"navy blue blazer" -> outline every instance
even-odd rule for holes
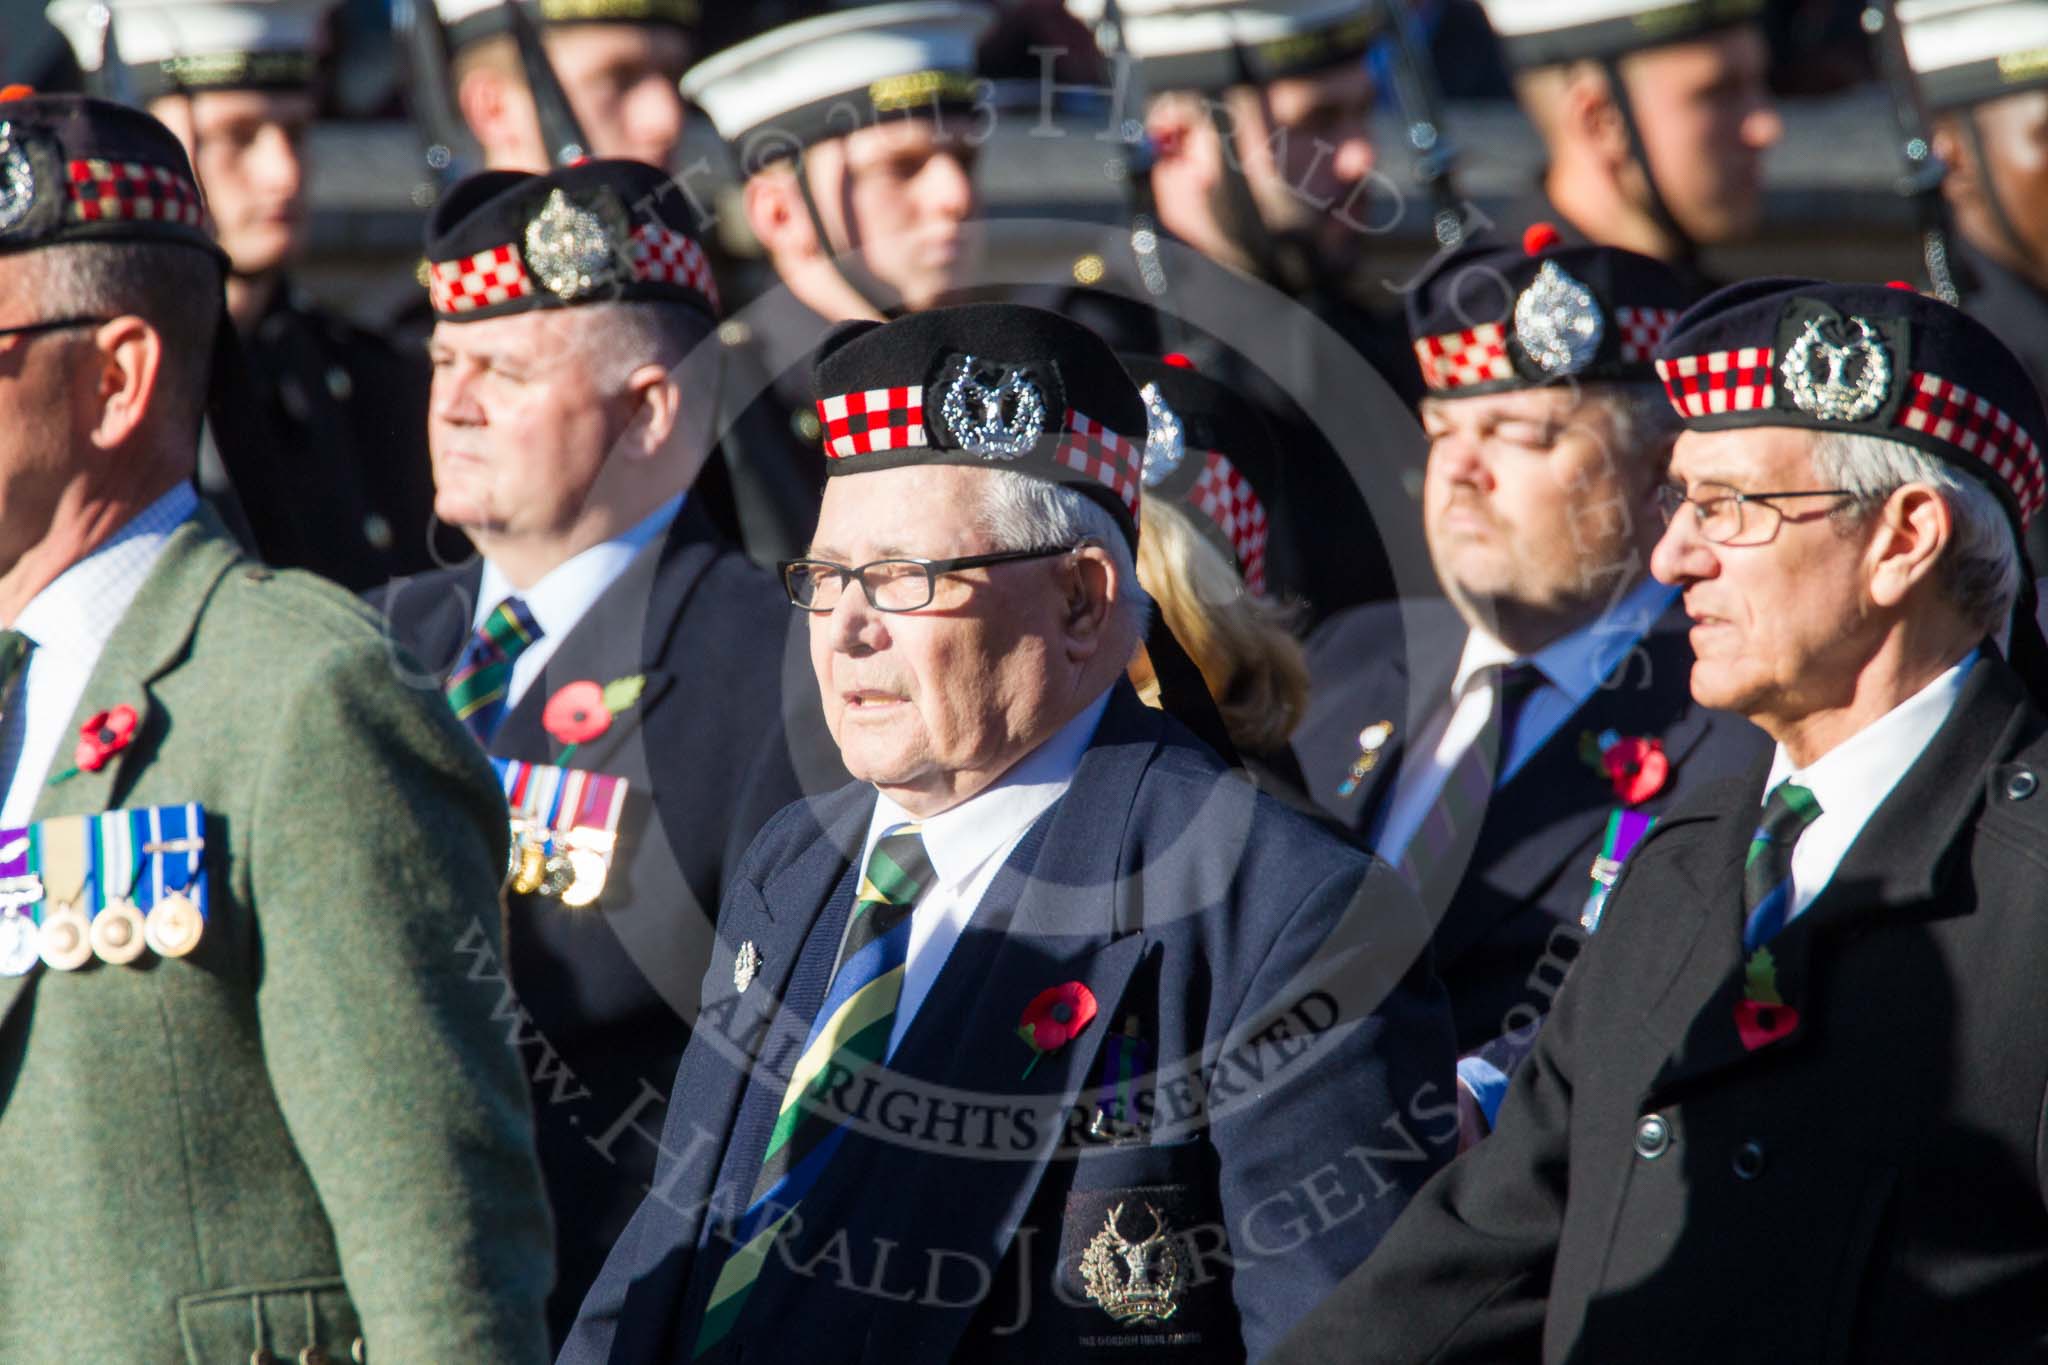
[[[1263,1355],[1349,1268],[1362,1262],[1413,1191],[1456,1146],[1451,1031],[1443,995],[1427,963],[1424,916],[1392,871],[1232,776],[1182,728],[1119,685],[1068,792],[1025,837],[979,906],[820,1186],[799,1207],[800,1232],[774,1248],[723,1359],[904,1362],[1114,1359],[1236,1360]],[[688,1360],[699,1324],[686,1320],[700,1249],[751,1190],[716,1188],[754,1062],[777,1068],[812,1023],[780,1003],[812,925],[848,883],[874,808],[873,789],[857,785],[784,811],[763,831],[727,893],[703,1009],[680,1068],[652,1192],[615,1248],[560,1356],[561,1365]],[[1118,1208],[1117,1235],[1134,1244],[1161,1228],[1178,1277],[1155,1263],[1155,1284],[1172,1283],[1172,1317],[1122,1326],[1089,1293],[1078,1264]],[[1024,1007],[1044,988],[1072,981],[1087,985],[1101,1012],[1076,1041],[1036,1064],[1016,1032]],[[1151,1051],[1131,1099],[1136,1122],[1119,1126],[1115,1087],[1099,1088],[1132,1030]],[[734,976],[742,944],[759,956],[757,977]],[[751,1187],[751,1167],[727,1179]]]
[[[1674,601],[1597,690],[1495,793],[1484,816],[1468,869],[1442,912],[1433,939],[1438,970],[1451,997],[1461,1054],[1503,1035],[1530,1035],[1584,941],[1581,920],[1592,887],[1591,872],[1612,812],[1623,807],[1610,782],[1581,756],[1583,740],[1607,731],[1662,740],[1672,771],[1664,790],[1633,808],[1655,816],[1707,780],[1738,774],[1771,748],[1765,736],[1743,718],[1701,707],[1691,698],[1688,618]],[[1469,629],[1449,602],[1434,600],[1358,608],[1331,620],[1310,642],[1311,703],[1293,743],[1313,799],[1364,839],[1392,797],[1408,745],[1447,702]],[[1350,796],[1338,792],[1360,750],[1360,731],[1383,720],[1394,726],[1377,765]]]
[[[507,964],[470,964],[468,970],[506,1019],[508,1036],[529,1065],[543,1173],[557,1215],[558,1277],[549,1317],[558,1343],[653,1171],[652,1145],[627,1141],[596,1151],[586,1139],[628,1119],[658,1126],[713,940],[715,913],[731,866],[772,813],[804,794],[788,737],[794,734],[815,791],[847,780],[835,757],[817,758],[823,722],[798,638],[792,642],[785,688],[785,642],[796,616],[777,582],[716,535],[697,499],[689,500],[667,534],[649,545],[580,620],[502,724],[489,749],[494,756],[560,765],[564,748],[541,725],[546,700],[568,682],[645,675],[645,691],[599,739],[578,746],[566,766],[625,777],[630,785],[613,870],[596,905],[576,911],[556,900],[507,893]],[[469,637],[481,562],[394,582],[372,596],[392,638],[424,666],[419,685],[440,688]]]

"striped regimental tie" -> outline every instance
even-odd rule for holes
[[[917,824],[897,827],[877,842],[857,891],[830,987],[786,1086],[748,1206],[732,1235],[733,1249],[713,1285],[692,1355],[704,1356],[732,1331],[778,1233],[826,1168],[849,1130],[816,1101],[827,1091],[883,1061],[903,984],[913,909],[936,879]]]
[[[1447,775],[1438,796],[1401,855],[1397,870],[1433,906],[1445,905],[1468,865],[1500,771],[1512,749],[1521,712],[1530,695],[1545,681],[1539,668],[1526,660],[1492,667],[1474,676],[1487,679],[1495,691],[1494,705],[1486,724]]]
[[[1792,864],[1794,846],[1805,829],[1824,812],[1811,791],[1785,780],[1772,790],[1764,806],[1760,822],[1747,851],[1744,874],[1744,900],[1746,912],[1744,948],[1751,951],[1770,940],[1786,925],[1795,897]]]
[[[470,637],[444,690],[453,711],[481,744],[488,746],[504,716],[506,697],[513,668],[518,656],[544,633],[521,599],[510,597],[499,603]]]

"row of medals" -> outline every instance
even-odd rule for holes
[[[166,893],[146,914],[130,901],[119,898],[91,916],[75,901],[60,901],[37,923],[24,907],[43,899],[39,882],[32,895],[24,895],[25,889],[10,888],[6,903],[0,906],[0,975],[12,977],[26,974],[38,960],[57,971],[78,971],[96,958],[111,965],[128,965],[150,950],[165,958],[185,957],[198,945],[205,923],[197,903],[181,891]]]
[[[601,830],[581,828],[569,831],[552,831],[535,822],[516,820],[511,825],[511,844],[507,873],[509,889],[519,894],[558,898],[567,906],[581,908],[596,902],[608,878],[609,855],[616,836]]]

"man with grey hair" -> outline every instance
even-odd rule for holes
[[[2048,493],[2042,407],[2019,360],[1975,320],[1909,290],[1772,279],[1721,291],[1685,315],[1657,361],[1686,429],[1675,450],[1655,573],[1683,590],[1696,656],[1690,687],[1700,702],[1745,713],[1776,741],[1773,756],[1671,811],[1630,860],[1596,935],[1509,1093],[1496,1134],[1422,1193],[1381,1250],[1276,1357],[1282,1361],[1623,1360],[1654,1339],[1660,1361],[2039,1359],[2048,1244],[2040,1120],[2048,1101],[2048,1040],[2037,1007],[2048,954],[2042,890],[2048,760],[2048,647],[2022,611],[2021,531]]]
[[[729,861],[769,815],[802,793],[784,737],[780,680],[789,613],[773,578],[717,537],[691,485],[710,448],[716,371],[716,294],[685,198],[668,192],[662,172],[635,161],[595,161],[541,176],[494,170],[468,180],[443,199],[428,231],[430,290],[436,312],[429,436],[439,516],[476,542],[478,562],[392,584],[378,596],[392,629],[499,767],[520,836],[508,910],[509,964],[526,1020],[513,1038],[533,1076],[542,1164],[556,1208],[560,1276],[550,1310],[557,1341],[652,1174],[663,1105],[695,1004]],[[812,776],[821,788],[844,780],[829,756]]]
[[[681,1064],[658,1179],[585,1304],[562,1363],[854,1359],[864,1341],[899,1362],[1040,1361],[1171,1349],[1222,1362],[1259,1357],[1375,1242],[1413,1187],[1448,1156],[1456,1135],[1448,1022],[1413,899],[1387,869],[1241,782],[1169,715],[1145,708],[1124,677],[1149,615],[1133,566],[1146,412],[1138,391],[1101,338],[1054,313],[987,304],[842,327],[827,340],[814,371],[830,471],[809,553],[784,565],[790,602],[808,615],[811,660],[832,732],[857,783],[772,820],[729,889],[703,1011]]]
[[[71,1359],[542,1361],[551,1254],[525,1089],[490,1007],[462,978],[455,944],[495,955],[501,938],[496,887],[507,852],[502,805],[486,766],[446,709],[400,684],[371,616],[333,584],[248,562],[191,487],[225,260],[206,232],[191,166],[170,130],[140,112],[97,100],[0,92],[0,813],[0,1160],[23,1177],[0,1183],[0,1359],[34,1365]]]

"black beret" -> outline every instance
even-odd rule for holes
[[[660,169],[630,160],[588,160],[540,175],[511,171],[487,171],[464,180],[439,201],[425,235],[430,299],[437,318],[468,321],[533,310],[612,302],[670,302],[694,307],[710,319],[718,316],[718,293],[687,196]]]
[[[1562,245],[1555,230],[1538,224],[1519,248],[1488,243],[1471,245],[1447,257],[1407,294],[1407,322],[1425,383],[1432,392],[1469,396],[1544,386],[1559,382],[1652,382],[1655,346],[1695,295],[1669,266],[1652,258],[1605,245]]]
[[[1183,356],[1154,357],[1125,355],[1121,358],[1147,405],[1148,431],[1142,480],[1146,495],[1181,502],[1194,512],[1205,534],[1236,564],[1250,592],[1263,597],[1269,533],[1268,512],[1257,490],[1277,477],[1278,456],[1264,417],[1239,391],[1197,372]]]
[[[1147,417],[1144,400],[1108,345],[1091,330],[1049,311],[1013,304],[976,304],[911,314],[885,324],[868,321],[842,324],[820,344],[812,370],[830,477],[909,465],[948,464],[1011,470],[1082,491],[1108,508],[1135,547]]]
[[[70,94],[32,95],[0,101],[0,254],[91,241],[172,243],[201,249],[226,264],[206,228],[204,204],[183,147],[165,126],[145,113],[106,101]]]
[[[2039,443],[2044,424],[2040,399],[2020,360],[1986,327],[1954,307],[1905,287],[1779,278],[1750,281],[1715,292],[1682,316],[1658,352],[1657,370],[1686,428],[1705,431],[1745,427],[1787,427],[1868,434],[1906,443],[1970,472],[1990,486],[2021,525],[2036,513],[2047,491]]]

